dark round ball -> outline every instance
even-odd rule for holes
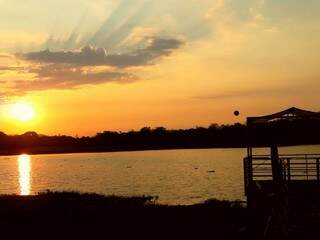
[[[234,115],[237,116],[241,115],[240,114],[240,112],[238,111],[234,111]]]

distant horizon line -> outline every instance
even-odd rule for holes
[[[167,131],[189,130],[202,128],[207,129],[214,126],[218,127],[229,126],[237,125],[246,126],[246,123],[239,122],[235,122],[233,123],[221,123],[223,124],[217,123],[212,123],[206,126],[196,125],[192,127],[180,128],[169,128],[162,126],[153,127],[147,126],[142,127],[138,129],[122,130],[109,130],[107,129],[98,131],[89,135],[83,134],[70,134],[66,133],[50,134],[46,134],[39,132],[35,130],[28,130],[21,133],[5,133],[7,132],[3,131],[0,129],[0,136],[2,135],[1,134],[5,134],[7,136],[22,136],[28,133],[34,133],[38,135],[39,136],[46,136],[50,137],[55,136],[60,136],[81,137],[92,137],[100,133],[110,132],[117,133],[139,132],[144,129],[156,130],[157,129],[163,128]]]

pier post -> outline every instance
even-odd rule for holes
[[[317,177],[317,181],[319,184],[320,178],[320,169],[319,162],[319,158],[316,159],[316,165]]]
[[[272,173],[273,181],[275,185],[276,188],[278,188],[280,184],[281,185],[283,178],[282,168],[281,163],[279,159],[278,149],[277,146],[272,146],[271,149],[271,155]]]
[[[291,159],[289,157],[287,160],[287,169],[288,181],[292,180],[291,179],[291,168],[290,164],[291,160],[290,162]]]
[[[282,164],[280,160],[277,146],[271,146],[271,153],[273,184],[273,188],[274,194],[272,207],[273,209],[273,216],[275,220],[275,224],[279,226],[281,234],[279,239],[283,240],[287,239],[288,233],[288,203],[286,190],[285,183],[283,177]]]
[[[249,209],[251,208],[252,198],[252,191],[253,177],[253,173],[252,156],[252,149],[250,148],[248,148],[248,155],[246,159],[245,160],[245,169],[246,167],[245,174],[245,182],[246,186],[245,187],[247,199],[247,205]]]

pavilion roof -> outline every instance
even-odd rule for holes
[[[267,123],[282,120],[287,120],[308,119],[313,119],[320,120],[320,112],[316,112],[310,111],[305,110],[294,107],[293,107],[283,111],[268,115],[256,117],[248,117],[247,120],[247,124],[250,125]]]

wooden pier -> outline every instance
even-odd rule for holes
[[[306,185],[316,186],[316,191],[320,190],[320,154],[287,154],[283,155],[279,155],[279,163],[282,181],[293,189],[296,184],[297,186]],[[246,195],[251,185],[270,185],[273,181],[272,164],[271,155],[253,155],[245,158],[243,163],[244,169],[244,177],[245,189]]]
[[[281,112],[261,117],[252,117],[247,119],[247,123],[249,131],[249,139],[252,135],[253,140],[248,143],[248,155],[243,159],[245,193],[247,197],[247,204],[251,221],[250,225],[252,232],[256,234],[252,239],[294,239],[311,238],[319,233],[316,232],[320,226],[320,154],[278,154],[277,137],[268,136],[272,141],[269,142],[270,150],[270,155],[257,155],[253,154],[254,137],[257,132],[253,132],[258,129],[271,127],[279,123],[283,126],[292,126],[294,121],[303,121],[303,125],[308,121],[315,121],[320,124],[320,114],[295,108],[292,108]],[[293,135],[295,129],[291,129],[288,133]]]

